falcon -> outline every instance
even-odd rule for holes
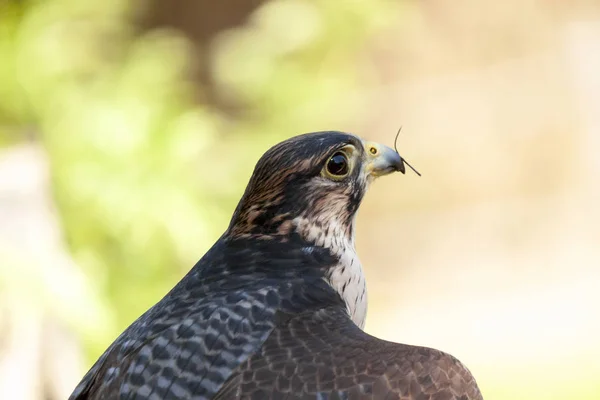
[[[355,248],[355,217],[366,190],[375,178],[395,172],[405,172],[405,161],[391,148],[342,132],[327,131],[296,136],[272,147],[259,160],[226,231],[190,271],[166,296],[129,326],[106,350],[75,389],[69,400],[95,399],[345,399],[460,400],[483,399],[469,370],[455,358],[441,351],[380,340],[363,331],[367,309],[367,293],[364,275]]]

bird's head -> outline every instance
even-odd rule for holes
[[[285,237],[296,233],[306,240],[322,246],[326,235],[339,238],[341,234],[353,242],[353,223],[355,215],[369,185],[375,178],[398,171],[405,173],[404,161],[398,153],[389,147],[373,142],[369,142],[351,134],[330,131],[312,133],[293,137],[274,146],[265,153],[258,162],[242,198],[235,212],[227,233],[233,236],[276,236]]]

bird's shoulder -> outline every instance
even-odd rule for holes
[[[474,378],[465,366],[449,354],[433,349],[390,342],[373,337],[364,332],[353,323],[343,309],[333,306],[296,315],[279,315],[277,325],[259,351],[247,360],[234,372],[218,395],[217,399],[280,399],[335,399],[470,400],[482,398]]]
[[[185,398],[190,395],[209,397],[216,393],[236,368],[261,347],[277,324],[276,314],[281,311],[293,313],[324,302],[338,300],[319,275],[301,274],[281,276],[272,272],[290,270],[284,266],[299,264],[312,266],[321,261],[313,254],[303,258],[304,252],[280,252],[277,256],[265,257],[263,247],[274,245],[264,240],[259,244],[243,242],[228,247],[218,242],[176,286],[160,301],[130,325],[110,346],[86,374],[71,396],[69,400],[110,398],[130,394],[153,394],[161,398]]]
[[[268,288],[254,291],[237,291],[213,295],[210,299],[193,301],[185,298],[172,298],[158,304],[141,317],[119,336],[94,365],[72,395],[71,399],[97,398],[91,395],[96,392],[108,397],[133,393],[155,393],[161,398],[185,398],[185,393],[209,394],[216,391],[235,367],[246,359],[252,349],[258,348],[274,327],[274,309],[268,305],[274,292]]]

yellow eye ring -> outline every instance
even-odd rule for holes
[[[370,147],[369,151],[372,155],[376,155],[378,151],[376,147]]]

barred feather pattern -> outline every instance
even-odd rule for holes
[[[322,278],[323,274],[321,267],[329,265],[335,261],[329,252],[323,249],[308,253],[301,251],[302,246],[282,242],[251,239],[239,240],[221,240],[174,289],[119,336],[85,376],[69,399],[182,399],[187,398],[208,399],[215,395],[235,368],[256,352],[276,326],[276,313],[283,311],[293,313],[322,304],[342,304],[341,300]],[[305,273],[298,275],[298,265],[303,266]],[[297,268],[285,268],[292,265]]]
[[[454,357],[434,349],[387,342],[368,335],[351,322],[340,307],[328,307],[323,309],[284,317],[259,351],[240,366],[223,387],[215,399],[289,399],[408,400],[481,400],[482,396],[471,373]]]

